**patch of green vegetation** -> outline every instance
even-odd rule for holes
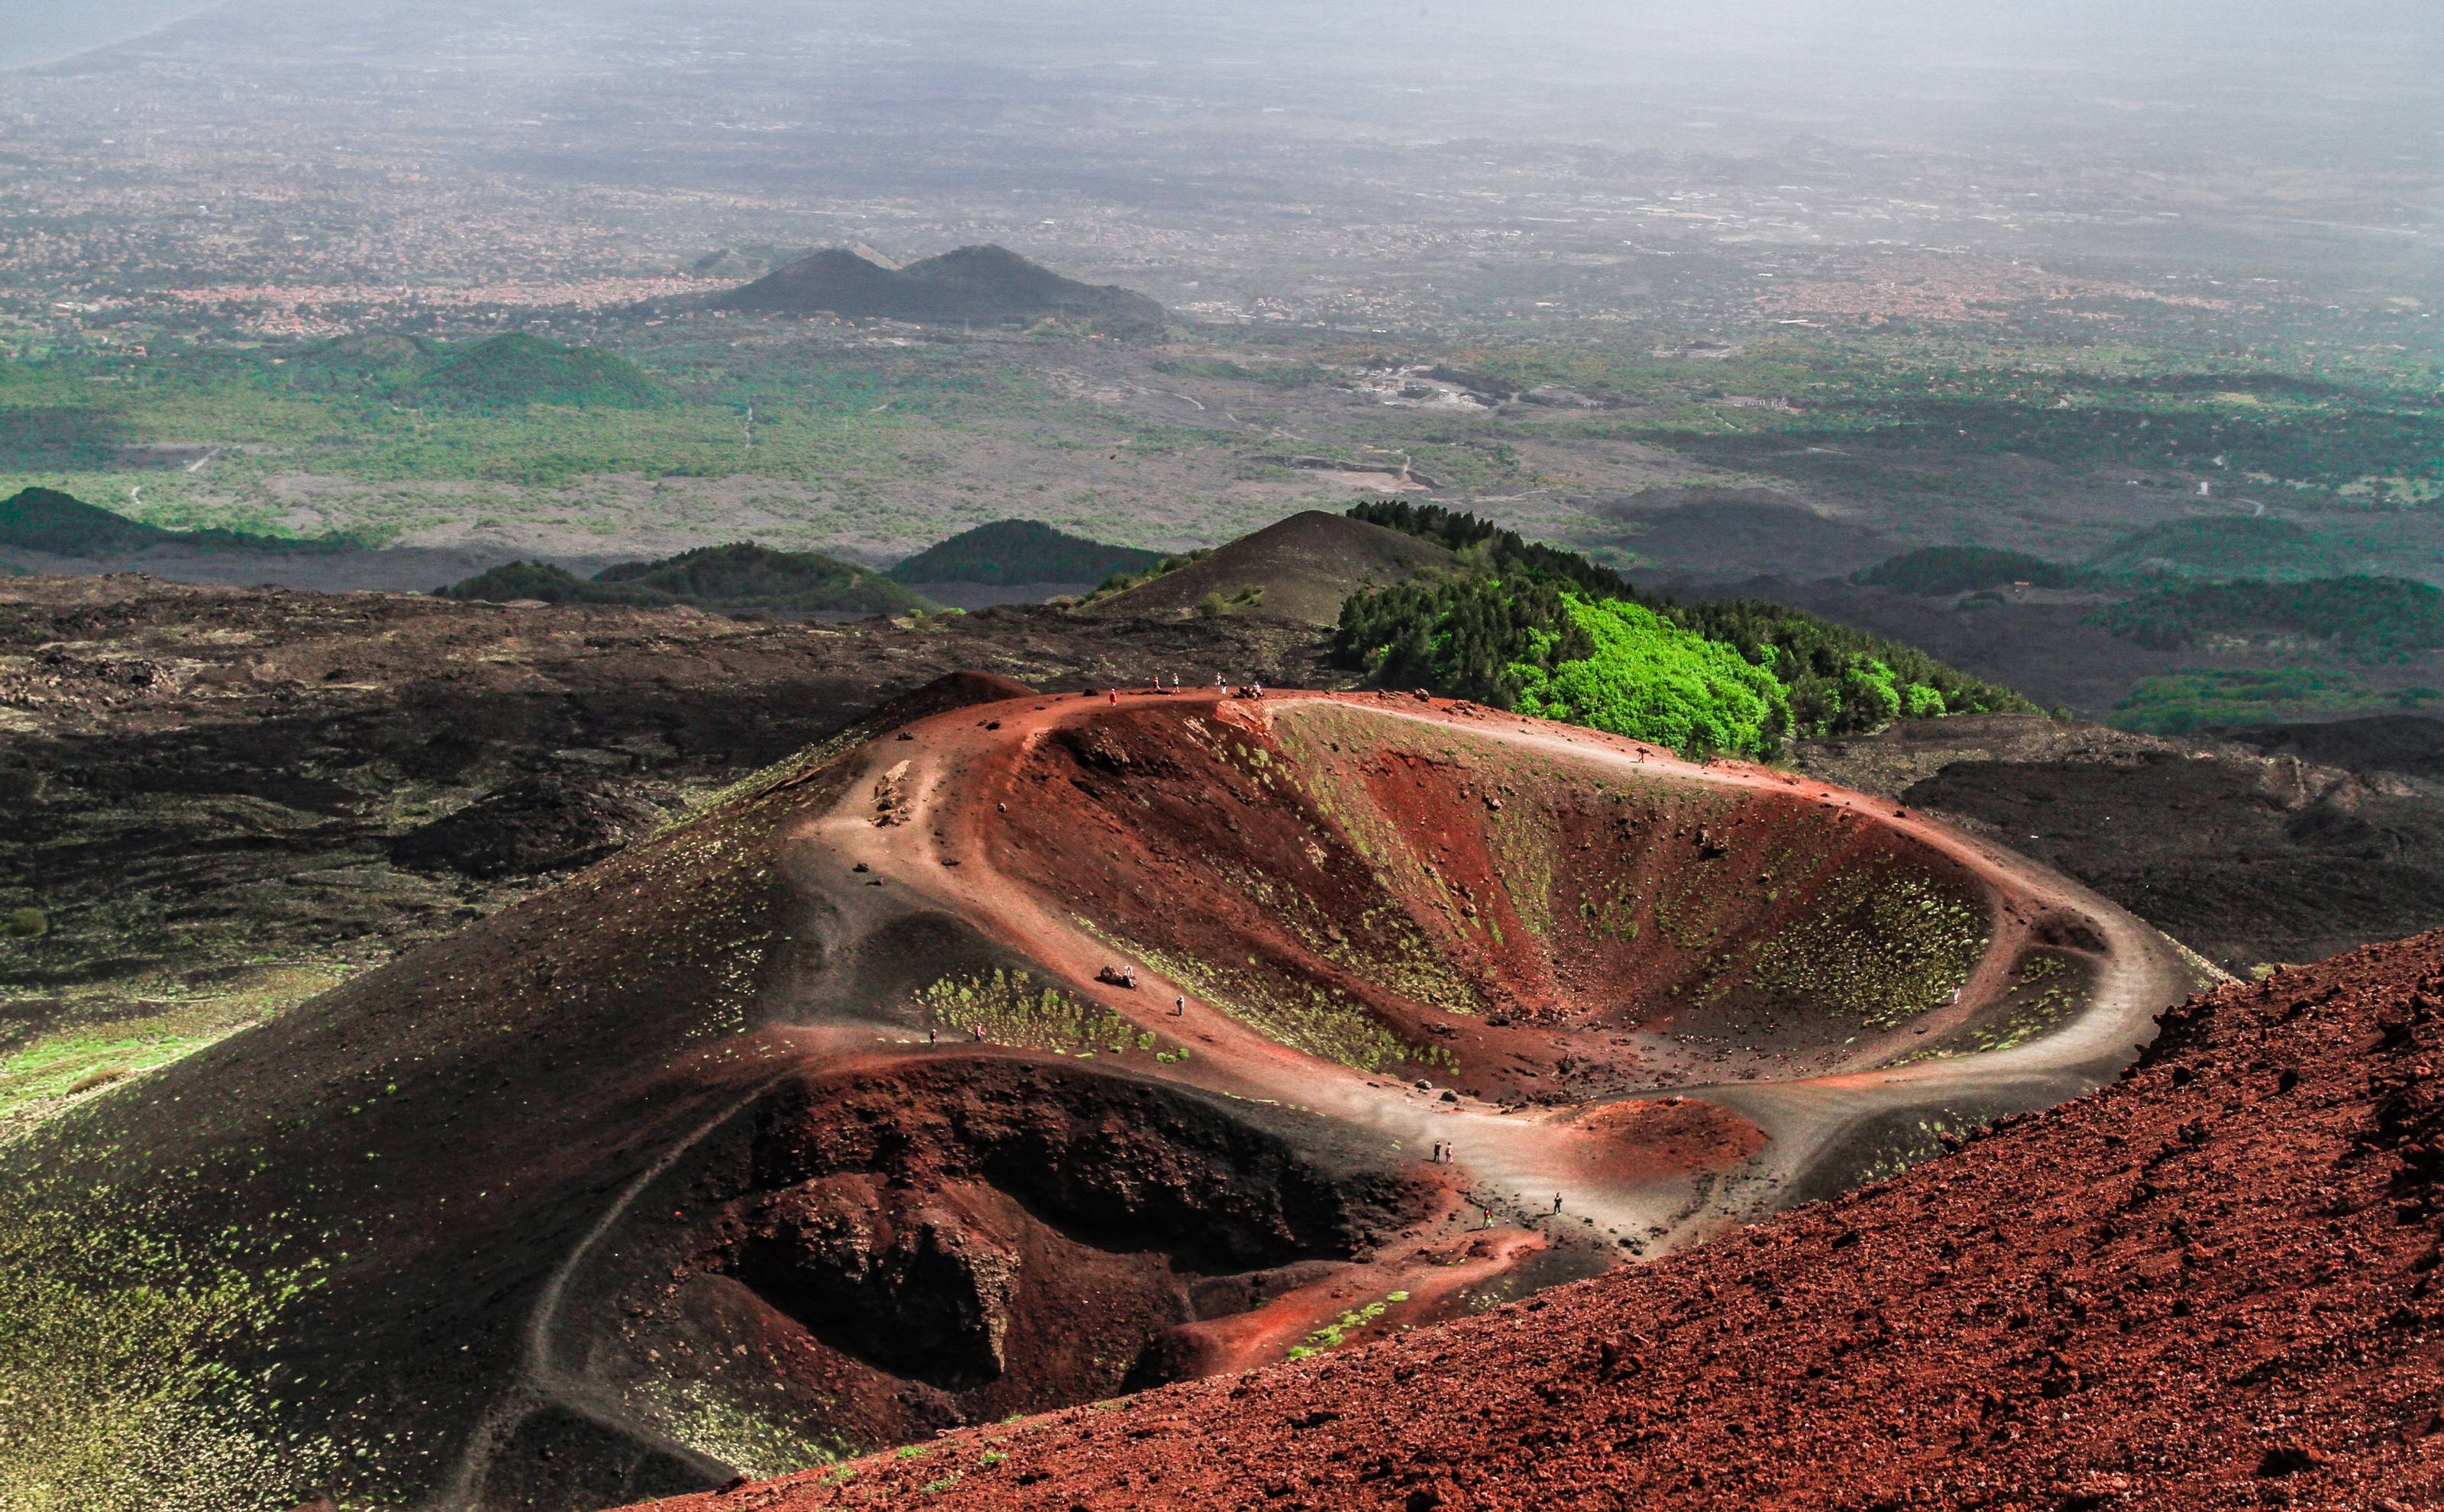
[[[2020,583],[2047,588],[2076,587],[2087,578],[2078,567],[2065,566],[2025,552],[1975,545],[1924,548],[1897,556],[1856,574],[1856,581],[1909,594],[1935,597]]]
[[[2425,582],[2392,577],[2351,576],[2281,582],[2240,581],[2165,588],[2117,603],[2090,618],[2118,636],[2158,649],[2187,649],[2217,636],[2251,641],[2298,636],[2325,642],[2343,655],[2365,660],[2404,660],[2413,652],[2444,646],[2444,591]]]
[[[1990,1118],[1953,1110],[1945,1110],[1909,1119],[1906,1123],[1889,1122],[1875,1131],[1878,1146],[1872,1158],[1861,1165],[1857,1177],[1859,1186],[1868,1186],[1898,1176],[1916,1165],[1942,1153],[1947,1138],[1964,1137],[1990,1125]]]
[[[2374,713],[2434,708],[2444,704],[2444,691],[2423,686],[2379,691],[2350,673],[2302,668],[2261,671],[2191,670],[2141,679],[2109,712],[2105,722],[2114,728],[2147,733],[2180,734],[2205,728],[2284,722],[2359,711]]]
[[[1978,900],[1927,877],[1895,869],[1860,869],[1829,885],[1806,918],[1754,945],[1749,978],[1755,987],[1805,1009],[1833,1013],[1879,1030],[1898,1027],[1918,1015],[1942,1005],[1966,983],[1989,944],[1989,918]]]
[[[1619,599],[1589,600],[1565,594],[1565,612],[1591,647],[1587,655],[1545,667],[1532,660],[1514,664],[1519,691],[1511,705],[1522,712],[1630,735],[1688,752],[1726,751],[1763,756],[1791,726],[1785,691],[1770,673],[1741,658],[1731,647],[1676,627],[1643,606]]]
[[[1330,988],[1265,971],[1251,959],[1246,968],[1185,960],[1111,937],[1088,920],[1078,918],[1079,927],[1193,990],[1198,997],[1277,1042],[1313,1056],[1370,1073],[1407,1063],[1458,1070],[1457,1058],[1445,1046],[1410,1044],[1382,1024],[1365,1005],[1336,986]]]
[[[240,991],[157,998],[151,1012],[114,1015],[99,1023],[80,1015],[54,1031],[36,1035],[0,1058],[0,1135],[22,1132],[58,1111],[71,1099],[164,1065],[339,984],[347,972],[339,967],[284,965],[252,975]]]
[[[1039,521],[1009,519],[977,526],[941,542],[900,562],[887,575],[900,583],[962,582],[991,584],[1055,582],[1102,582],[1117,575],[1141,572],[1164,561],[1164,553],[1140,548],[1114,545],[1060,531]]]
[[[1176,1052],[1157,1052],[1157,1037],[1103,1006],[1052,987],[1038,988],[1028,971],[996,968],[988,975],[939,979],[917,992],[917,1005],[932,1024],[961,1033],[979,1033],[991,1042],[1038,1048],[1067,1054],[1155,1052],[1177,1059]]]
[[[1628,598],[1631,586],[1620,575],[1579,554],[1529,541],[1471,512],[1456,512],[1443,507],[1391,500],[1362,502],[1346,509],[1346,516],[1439,544],[1477,566],[1494,574],[1572,584],[1592,597]]]
[[[1083,606],[1110,598],[1188,566],[1213,554],[1210,548],[1202,548],[1183,554],[1165,557],[1152,565],[1134,572],[1125,571],[1113,573],[1079,603]]]
[[[48,916],[39,908],[21,907],[9,911],[6,920],[5,932],[14,938],[34,938],[46,934],[48,928]]]
[[[1033,415],[1050,403],[1012,370],[952,348],[863,355],[854,360],[807,362],[801,354],[634,330],[664,397],[655,403],[472,402],[435,396],[425,381],[461,350],[398,337],[347,338],[343,343],[177,349],[139,362],[84,351],[0,365],[0,495],[29,485],[116,500],[141,487],[124,512],[154,526],[288,535],[293,499],[281,481],[304,474],[329,481],[313,504],[342,536],[368,544],[473,517],[563,528],[604,507],[671,518],[658,497],[646,507],[636,481],[752,476],[784,484],[755,505],[783,507],[811,539],[854,529],[905,539],[939,529],[929,505],[892,503],[885,490],[941,467],[939,439],[970,408]],[[165,445],[213,449],[208,462],[192,470],[137,458],[123,448]],[[713,527],[701,498],[687,497],[676,507]]]
[[[525,333],[510,333],[490,339],[443,359],[417,387],[416,396],[424,402],[489,410],[541,405],[580,407],[634,408],[659,404],[667,396],[634,364],[619,355],[594,348],[566,346]]]
[[[1383,1299],[1345,1312],[1333,1321],[1310,1333],[1302,1342],[1288,1351],[1285,1358],[1295,1361],[1342,1346],[1355,1335],[1379,1321],[1393,1305],[1408,1301],[1411,1295],[1405,1291],[1393,1291]]]
[[[343,1465],[342,1451],[327,1439],[305,1440],[276,1431],[276,1399],[287,1387],[276,1372],[242,1374],[222,1361],[240,1344],[274,1336],[288,1304],[322,1282],[322,1260],[269,1263],[279,1235],[299,1226],[293,1213],[263,1213],[245,1230],[226,1230],[208,1239],[172,1241],[144,1217],[156,1202],[106,1189],[62,1192],[36,1187],[13,1191],[0,1211],[0,1503],[24,1512],[205,1512],[287,1505],[300,1486],[330,1480]]]
[[[1332,641],[1336,661],[1364,671],[1377,686],[1425,686],[1446,694],[1615,731],[1694,753],[1770,754],[1787,738],[1869,731],[1901,719],[2031,707],[2017,695],[1952,669],[1910,648],[1760,600],[1723,600],[1682,605],[1587,588],[1619,576],[1571,553],[1523,544],[1469,515],[1405,506],[1361,506],[1365,518],[1483,553],[1492,564],[1483,572],[1431,574],[1349,598]]]
[[[1196,613],[1199,618],[1212,619],[1225,617],[1239,609],[1262,605],[1267,589],[1261,584],[1243,584],[1239,589],[1227,597],[1218,589],[1205,595],[1196,605]]]
[[[803,1432],[800,1428],[729,1398],[702,1380],[673,1382],[649,1379],[640,1387],[657,1411],[662,1430],[678,1442],[753,1479],[764,1480],[837,1464],[852,1451],[839,1439],[821,1441]]]

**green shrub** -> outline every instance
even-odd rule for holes
[[[1605,728],[1679,747],[1760,752],[1785,738],[1866,732],[1895,720],[2033,708],[2016,693],[1955,670],[1915,649],[1764,600],[1730,599],[1686,604],[1639,598],[1615,573],[1558,548],[1528,545],[1471,515],[1401,504],[1361,506],[1352,515],[1451,544],[1496,564],[1485,570],[1429,575],[1346,599],[1331,652],[1340,664],[1365,670],[1378,686],[1420,687],[1505,708],[1518,707],[1532,683],[1541,707],[1604,711]],[[1762,672],[1776,691],[1760,714],[1735,690],[1762,687],[1749,673]],[[1575,666],[1597,655],[1596,627],[1609,622],[1615,642],[1602,670]],[[1648,618],[1589,619],[1581,609],[1618,604],[1639,608]],[[1704,658],[1661,628],[1728,649],[1731,661]],[[1612,695],[1597,685],[1607,672],[1632,680]]]
[[[6,932],[12,937],[25,938],[40,937],[48,931],[48,920],[44,912],[33,907],[22,907],[10,911],[6,919]]]
[[[1731,648],[1674,626],[1645,607],[1620,599],[1590,600],[1565,594],[1566,612],[1593,647],[1589,655],[1546,669],[1528,662],[1516,669],[1520,688],[1514,706],[1523,712],[1621,733],[1684,750],[1765,754],[1789,728],[1789,710],[1783,688],[1768,672],[1743,660]]]
[[[1164,560],[1160,552],[1110,544],[1065,533],[1040,522],[1012,519],[991,523],[955,535],[905,560],[889,570],[888,576],[902,583],[935,582],[1017,583],[1097,581],[1147,570]]]

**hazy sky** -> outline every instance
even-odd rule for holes
[[[210,0],[0,0],[0,68],[44,62],[149,30],[174,20],[210,9]]]

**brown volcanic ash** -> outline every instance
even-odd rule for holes
[[[2160,1040],[2119,1084],[2009,1124],[1902,1176],[1639,1269],[1560,1289],[1495,1314],[1324,1358],[1149,1392],[1114,1411],[1081,1410],[947,1437],[922,1453],[668,1504],[665,1510],[890,1505],[928,1485],[938,1507],[1844,1508],[2434,1507],[2444,1495],[2443,1374],[2444,931],[2201,995],[2167,1016]]]

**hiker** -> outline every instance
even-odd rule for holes
[[[983,1042],[984,1037],[981,1024],[972,1025],[971,1032],[972,1042]]]
[[[1482,1226],[1488,1228],[1492,1227],[1492,1219],[1490,1207],[1481,1208],[1482,1217]]]
[[[1440,1164],[1441,1160],[1442,1144],[1438,1141],[1434,1143],[1432,1149],[1431,1163]]]
[[[1185,1002],[1184,994],[1180,995],[1176,995],[1174,1016],[1178,1017],[1184,1017]]]
[[[1122,968],[1122,985],[1133,991],[1137,986],[1136,974],[1133,964]]]
[[[1214,687],[1217,692],[1224,691],[1226,686],[1223,674],[1217,672],[1214,678]]]
[[[929,1026],[928,1035],[929,1047],[938,1045],[938,1031],[937,1027]]]
[[[1118,700],[1117,689],[1108,691],[1108,696],[1110,704],[1116,705]]]
[[[1250,685],[1251,696],[1261,699],[1264,694],[1263,686],[1260,681],[1254,681]]]
[[[1558,1215],[1562,1211],[1563,1202],[1563,1194],[1556,1191],[1553,1201],[1553,1212]]]

